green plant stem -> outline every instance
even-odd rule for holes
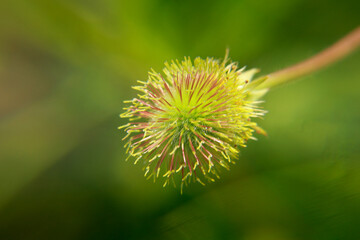
[[[328,48],[324,50],[316,55],[311,57],[306,60],[284,69],[275,72],[268,75],[268,79],[259,87],[262,88],[272,88],[295,79],[314,72],[343,58],[355,50],[360,46],[360,27],[357,28],[341,39]]]

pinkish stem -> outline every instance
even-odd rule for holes
[[[357,28],[344,37],[328,48],[314,56],[309,58],[306,60],[284,69],[275,72],[268,75],[268,79],[259,87],[261,88],[270,88],[300,77],[309,74],[318,70],[337,61],[341,59],[355,50],[360,44],[360,27]]]

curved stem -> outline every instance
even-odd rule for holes
[[[281,84],[316,71],[339,60],[347,55],[353,51],[360,46],[360,27],[357,28],[344,37],[328,48],[324,50],[316,55],[311,57],[306,60],[289,67],[282,70],[277,71],[268,75],[268,79],[264,83],[260,85],[260,88],[270,88]]]

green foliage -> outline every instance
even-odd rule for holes
[[[320,51],[354,28],[358,23],[359,1],[298,0],[254,1],[249,0],[195,1],[134,0],[130,1],[106,0],[102,1],[68,0],[1,0],[0,6],[0,239],[246,239],[255,240],[278,239],[303,239],[312,240],[359,239],[358,224],[360,220],[359,138],[360,132],[359,90],[360,86],[359,52],[320,72],[270,92],[262,106],[270,112],[258,123],[267,130],[269,137],[248,143],[248,147],[242,150],[238,163],[218,181],[204,187],[193,185],[180,196],[179,191],[145,180],[140,168],[124,161],[126,157],[121,139],[126,135],[116,131],[118,126],[127,123],[117,115],[125,105],[121,101],[132,98],[137,92],[129,89],[139,80],[147,79],[147,72],[150,68],[161,69],[165,61],[196,56],[222,58],[225,49],[229,47],[233,62],[238,60],[239,66],[258,67],[265,74],[293,64]]]

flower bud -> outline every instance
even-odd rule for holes
[[[219,177],[219,172],[222,168],[229,169],[230,165],[238,158],[239,147],[245,147],[249,139],[255,139],[253,135],[254,131],[265,134],[264,130],[262,130],[252,119],[263,115],[264,111],[258,108],[258,99],[266,93],[265,89],[260,90],[256,88],[265,80],[265,78],[250,82],[257,69],[246,70],[238,68],[235,62],[227,64],[227,59],[221,62],[213,58],[202,59],[198,57],[192,62],[189,57],[180,62],[176,60],[166,64],[161,74],[153,70],[149,72],[148,80],[144,82],[138,81],[143,85],[132,87],[142,93],[135,98],[125,102],[131,104],[120,117],[129,119],[129,123],[118,128],[123,128],[127,134],[124,139],[128,139],[126,144],[128,156],[134,158],[136,163],[141,162],[144,166],[145,176],[164,179],[164,186],[170,182],[184,184],[194,181],[204,184],[204,180],[213,181]]]

